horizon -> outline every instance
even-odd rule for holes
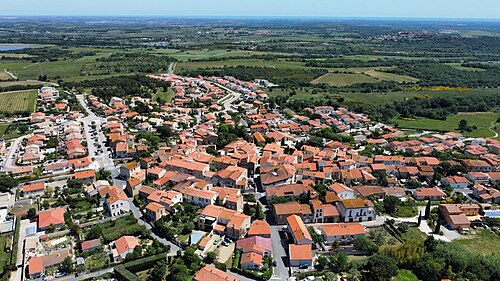
[[[26,17],[41,16],[56,17],[60,16],[83,17],[154,17],[235,18],[269,18],[354,19],[423,19],[468,20],[500,20],[500,2],[492,0],[479,0],[475,1],[463,0],[443,0],[439,1],[425,0],[409,3],[397,0],[354,0],[347,2],[331,0],[316,0],[308,2],[297,0],[276,0],[272,1],[258,0],[236,4],[229,0],[214,0],[210,1],[194,0],[186,0],[182,2],[170,3],[160,0],[146,0],[139,3],[132,0],[121,0],[117,6],[117,1],[107,0],[92,0],[70,3],[59,0],[20,0],[15,3],[0,3],[0,17]]]

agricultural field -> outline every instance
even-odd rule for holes
[[[465,67],[460,64],[462,63],[448,63],[446,64],[458,70],[467,71],[486,71],[486,69],[470,67]]]
[[[313,84],[319,84],[323,83],[332,86],[342,87],[347,86],[353,85],[359,83],[377,83],[378,80],[369,76],[362,74],[356,74],[334,73],[328,73],[312,81]]]
[[[396,121],[400,128],[404,128],[434,131],[451,131],[460,132],[457,128],[461,119],[467,120],[468,126],[477,126],[477,129],[470,132],[464,132],[463,135],[470,137],[490,137],[498,139],[498,135],[500,132],[500,125],[495,121],[500,117],[500,113],[496,112],[479,112],[477,113],[461,113],[448,117],[447,120],[437,120],[425,118],[418,118],[412,121],[400,119]]]
[[[482,254],[494,254],[498,252],[498,250],[496,247],[492,247],[492,245],[499,245],[500,241],[500,236],[494,233],[489,230],[479,228],[475,230],[478,234],[470,234],[466,236],[462,239],[455,239],[452,243],[456,244],[464,248],[465,250]]]
[[[380,80],[389,81],[394,81],[400,83],[415,83],[419,81],[417,78],[406,76],[393,74],[379,71],[371,70],[364,73],[369,76]]]
[[[12,77],[7,73],[3,70],[0,70],[0,81],[7,81],[12,79]]]
[[[36,110],[37,90],[24,90],[22,91],[16,91],[10,92],[0,93],[0,113],[9,114],[13,114],[27,112],[33,112]]]
[[[231,60],[211,61],[205,61],[181,62],[176,64],[176,71],[189,70],[201,69],[210,68],[218,68],[238,66],[267,67],[274,68],[284,68],[299,69],[303,69],[308,68],[301,62],[296,62],[281,60],[274,60],[248,59],[229,59]]]

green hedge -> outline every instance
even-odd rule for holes
[[[144,258],[132,261],[126,263],[115,267],[115,274],[117,279],[121,281],[141,281],[141,279],[136,275],[132,272],[139,272],[153,267],[158,261],[166,259],[167,253],[160,254]]]

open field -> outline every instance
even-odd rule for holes
[[[0,81],[5,81],[10,80],[13,78],[10,75],[3,70],[0,70]]]
[[[296,62],[281,60],[270,60],[270,61],[258,59],[252,59],[236,59],[216,61],[205,61],[185,62],[181,62],[176,65],[176,71],[183,70],[188,70],[210,68],[218,68],[238,66],[266,67],[277,68],[282,68],[303,69],[308,68],[301,62]]]
[[[464,248],[465,250],[482,254],[494,254],[498,252],[498,248],[492,245],[500,245],[500,236],[488,230],[484,229],[480,229],[476,229],[477,233],[476,235],[471,234],[462,239],[458,239],[453,241],[453,243],[458,245]]]
[[[319,84],[324,83],[333,86],[341,87],[348,86],[359,83],[377,83],[378,80],[369,76],[362,74],[355,74],[333,73],[328,73],[312,81],[313,84]]]
[[[369,76],[380,80],[390,81],[394,81],[400,83],[413,83],[418,82],[418,79],[413,77],[399,75],[383,72],[372,70],[368,71],[364,73]]]
[[[158,90],[158,92],[157,93],[153,95],[153,100],[156,100],[157,97],[159,97],[167,102],[171,102],[171,101],[175,94],[173,90],[172,89],[168,89],[166,92]]]
[[[0,93],[0,112],[3,113],[12,114],[24,112],[35,112],[36,108],[37,90],[25,90],[23,91],[16,91],[10,92]]]
[[[448,131],[461,132],[457,130],[459,122],[463,119],[467,120],[469,126],[477,126],[477,130],[473,130],[472,132],[464,132],[464,136],[475,137],[494,137],[498,138],[498,134],[500,131],[500,126],[495,125],[497,119],[500,115],[498,112],[480,112],[478,113],[461,113],[448,117],[447,120],[437,120],[425,118],[418,118],[413,121],[399,120],[395,121],[399,124],[399,128],[405,128],[425,130]]]
[[[420,231],[418,227],[410,227],[407,232],[403,233],[402,238],[405,240],[409,240],[424,241],[427,237],[427,235],[421,231]]]
[[[486,71],[486,70],[481,68],[467,67],[462,66],[461,63],[448,63],[446,64],[456,69],[464,71]]]
[[[44,82],[36,81],[30,80],[32,81],[4,81],[0,82],[0,87],[18,86],[19,85],[36,85],[41,84]]]

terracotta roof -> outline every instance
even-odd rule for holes
[[[240,262],[242,264],[250,263],[255,264],[261,265],[262,264],[263,256],[257,253],[253,252],[248,252],[243,254],[242,254]]]
[[[56,208],[58,209],[54,209],[40,212],[38,216],[39,218],[38,222],[38,226],[39,228],[43,228],[47,227],[51,225],[59,225],[64,223],[64,216],[65,210],[61,208]]]
[[[87,251],[85,250],[91,249],[96,247],[101,246],[101,242],[100,239],[95,239],[93,240],[85,241],[81,243],[81,247],[82,251]]]
[[[296,261],[297,260],[301,261],[304,260],[312,260],[313,257],[311,245],[309,244],[300,245],[290,244],[289,247],[290,260]]]
[[[75,172],[74,177],[76,179],[85,179],[93,177],[95,177],[95,171],[93,170],[87,170],[83,171],[79,171]]]
[[[366,232],[364,228],[361,224],[357,223],[341,223],[337,224],[330,224],[322,225],[321,227],[326,236],[336,236],[355,235],[366,234]]]
[[[138,244],[139,246],[139,242],[137,238],[133,236],[122,236],[122,237],[116,240],[115,242],[115,246],[117,251],[120,255],[131,249],[134,249]]]
[[[28,267],[28,271],[29,275],[33,275],[35,274],[42,273],[43,271],[43,264],[42,257],[32,257],[29,261]]]
[[[363,208],[367,207],[367,203],[365,199],[358,198],[356,199],[349,199],[341,200],[340,203],[347,209],[352,209]]]
[[[300,217],[296,215],[292,215],[287,218],[288,227],[293,234],[297,242],[305,239],[308,240],[312,241],[312,239],[305,225]]]
[[[251,226],[248,232],[248,236],[252,236],[257,235],[257,236],[266,235],[270,235],[271,233],[270,226],[266,221],[262,220],[255,220],[251,225]]]
[[[223,271],[218,269],[211,265],[206,265],[206,266],[202,268],[196,273],[194,277],[194,281],[239,281],[240,279]]]
[[[26,193],[27,192],[39,191],[43,191],[45,188],[45,184],[42,182],[39,183],[27,184],[26,184],[22,187],[22,191]]]

